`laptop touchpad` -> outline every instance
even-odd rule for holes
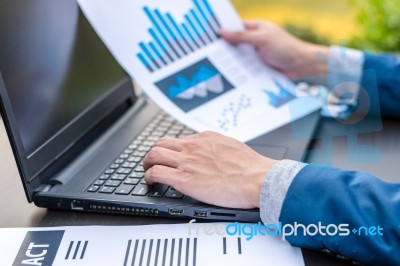
[[[257,152],[264,156],[266,156],[273,159],[279,160],[283,159],[287,151],[287,147],[281,146],[268,145],[258,144],[249,144],[249,146]]]

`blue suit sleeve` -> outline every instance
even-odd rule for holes
[[[366,90],[370,92],[371,96],[376,94],[370,90],[376,90],[375,86],[375,82],[370,80],[375,79],[377,83],[381,114],[385,116],[389,116],[400,117],[400,58],[389,54],[379,54],[365,53],[363,69],[363,74],[361,84]],[[368,71],[373,69],[373,73]]]
[[[348,224],[348,235],[342,236],[338,234],[330,236],[326,235],[305,236],[301,234],[286,237],[291,245],[320,250],[327,249],[333,252],[366,264],[379,265],[400,265],[400,184],[386,183],[373,176],[363,173],[351,171],[346,171],[331,167],[310,164],[304,167],[297,175],[290,186],[281,210],[280,219],[283,225],[298,223],[305,225],[316,224],[320,223],[326,226],[330,224]],[[364,228],[374,227],[382,227],[381,235],[376,232],[369,234]],[[354,228],[358,232],[353,232]]]

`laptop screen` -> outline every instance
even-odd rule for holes
[[[33,168],[37,168],[44,162],[49,160],[48,156],[57,156],[59,152],[63,151],[87,131],[91,124],[99,121],[105,113],[93,113],[86,117],[86,122],[69,131],[67,136],[60,136],[70,128],[77,124],[82,117],[111,94],[120,82],[127,76],[100,40],[77,6],[76,1],[68,0],[55,1],[51,0],[2,0],[0,4],[0,69],[19,135],[23,148],[28,159],[32,158],[43,150],[48,143],[61,137],[57,145],[47,150]]]

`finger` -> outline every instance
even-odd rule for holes
[[[178,186],[178,188],[180,183],[181,177],[181,172],[178,170],[174,168],[169,167],[160,165],[155,165],[149,169],[145,172],[144,177],[145,181],[150,185],[151,185],[155,183],[160,183],[168,185],[175,188]]]
[[[143,162],[143,166],[146,171],[148,169],[155,165],[162,165],[170,167],[175,168],[177,167],[179,163],[180,153],[172,150],[160,147],[153,147],[147,154],[144,159]]]
[[[217,132],[211,131],[206,131],[199,133],[185,136],[181,137],[182,140],[186,140],[203,139],[210,139],[214,140],[217,138],[226,137],[221,134]],[[183,145],[187,144],[187,142],[182,142]]]
[[[182,136],[179,138],[184,140],[187,139],[194,139],[199,138],[199,134],[193,134],[189,135]]]
[[[260,41],[260,36],[257,31],[249,30],[242,31],[230,32],[225,30],[221,30],[220,34],[222,38],[223,38],[230,43],[233,44],[247,43],[252,45],[255,46],[259,44],[261,40]]]
[[[255,20],[246,20],[243,22],[246,30],[254,30],[259,29],[264,22],[262,22]]]
[[[164,137],[159,139],[155,142],[154,147],[160,147],[174,151],[180,152],[183,148],[183,144],[181,139],[174,138],[168,137]]]

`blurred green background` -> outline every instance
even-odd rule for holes
[[[377,51],[400,51],[400,0],[231,0],[243,19],[262,19],[271,21],[284,27],[292,33],[301,38],[315,43],[328,44],[342,44],[359,49]]]

